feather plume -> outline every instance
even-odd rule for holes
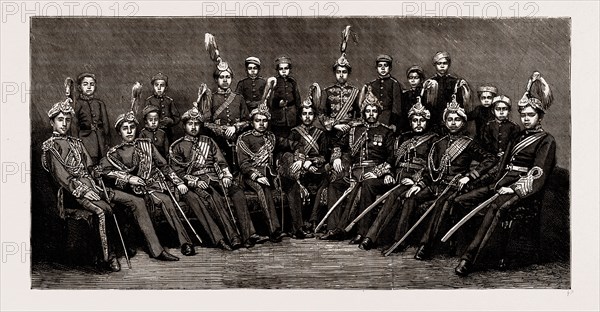
[[[212,34],[206,32],[205,37],[205,47],[209,54],[212,61],[216,63],[219,63],[221,58],[215,38]]]
[[[71,77],[67,77],[64,82],[65,91],[65,95],[67,99],[73,99],[74,83],[73,79]]]
[[[549,108],[553,102],[553,95],[550,88],[549,84],[545,80],[537,71],[532,77],[530,85],[528,89],[529,97],[535,98],[539,99],[542,103],[542,108],[545,110]]]
[[[272,91],[276,84],[276,77],[269,77],[266,82],[265,91],[264,89],[263,95],[261,99],[261,103],[263,103],[266,105],[267,102],[271,96]]]
[[[142,84],[139,82],[135,82],[135,83],[132,88],[131,99],[131,108],[130,110],[137,114],[138,108],[139,105],[137,105],[141,96],[142,88]]]
[[[321,96],[321,89],[318,83],[314,82],[309,89],[309,96],[312,100],[312,101],[316,107],[317,106],[320,104]]]
[[[436,104],[439,86],[437,82],[438,81],[432,80],[434,79],[429,79],[424,82],[422,92],[424,92],[426,96],[426,100],[427,104],[431,107],[436,107],[437,103]]]

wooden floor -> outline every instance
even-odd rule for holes
[[[122,271],[115,273],[100,273],[90,268],[68,266],[51,263],[37,263],[32,266],[32,288],[37,289],[171,289],[278,288],[305,289],[438,289],[461,288],[539,288],[570,289],[570,271],[568,263],[556,262],[529,266],[508,271],[491,270],[482,272],[476,272],[465,278],[457,277],[452,270],[459,259],[440,256],[425,262],[413,259],[414,247],[404,252],[383,258],[378,250],[364,251],[358,249],[356,245],[349,245],[345,242],[320,241],[315,239],[299,240],[285,238],[281,244],[268,243],[251,248],[229,252],[213,249],[196,247],[197,255],[189,257],[182,256],[176,248],[169,251],[182,259],[178,262],[163,262],[152,259],[141,250],[132,260],[132,269],[127,269],[125,259],[121,259]]]

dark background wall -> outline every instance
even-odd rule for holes
[[[347,54],[353,68],[349,83],[359,86],[375,77],[375,56],[386,52],[394,57],[392,74],[406,86],[405,70],[413,64],[422,65],[428,77],[435,73],[430,59],[437,51],[446,50],[453,56],[451,72],[466,79],[473,89],[485,83],[492,83],[516,103],[524,91],[528,76],[535,70],[540,71],[553,88],[555,102],[543,122],[544,126],[558,141],[557,159],[559,167],[570,168],[570,57],[570,19],[480,19],[458,18],[33,18],[31,26],[31,127],[33,216],[39,215],[37,209],[46,209],[54,204],[54,195],[48,191],[49,178],[40,166],[41,144],[51,133],[46,113],[52,104],[64,98],[63,81],[68,76],[75,78],[80,72],[91,71],[97,75],[97,96],[106,103],[111,126],[117,115],[129,109],[131,86],[137,80],[144,84],[143,97],[151,95],[150,77],[160,70],[169,76],[169,89],[167,94],[175,99],[180,112],[187,110],[196,97],[198,86],[203,82],[214,88],[212,74],[214,67],[204,47],[204,33],[209,32],[215,35],[222,54],[234,69],[234,84],[244,76],[243,61],[249,55],[258,56],[263,62],[262,76],[274,76],[274,58],[283,54],[290,56],[293,62],[292,75],[299,81],[301,96],[306,95],[310,83],[317,82],[324,88],[334,82],[331,66],[339,56],[340,33],[346,25],[351,25],[358,35],[359,44],[349,43]],[[117,133],[111,127],[113,144],[118,143]],[[512,109],[513,120],[518,121],[516,109]],[[38,227],[34,218],[33,237]]]

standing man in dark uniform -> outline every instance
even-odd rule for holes
[[[407,113],[417,101],[419,97],[421,103],[427,103],[425,97],[423,90],[423,84],[425,80],[425,75],[423,69],[417,65],[413,65],[407,70],[406,75],[409,85],[409,89],[402,91],[401,110],[402,114],[399,123],[402,126],[399,130],[400,133],[412,131],[412,126],[410,118]]]
[[[511,100],[507,97],[502,95],[494,98],[492,105],[493,114],[494,118],[486,123],[481,130],[481,143],[483,147],[494,154],[498,157],[502,157],[508,145],[509,141],[516,133],[520,131],[520,127],[509,118],[511,106]]]
[[[391,173],[391,162],[394,142],[393,133],[387,126],[378,122],[379,112],[382,108],[381,103],[371,92],[370,87],[362,105],[364,123],[355,126],[340,140],[334,143],[334,149],[331,157],[334,170],[340,173],[345,169],[350,171],[351,176],[337,179],[329,184],[328,191],[329,203],[330,207],[335,203],[345,190],[351,187],[351,183],[358,183],[347,198],[347,201],[335,210],[328,219],[328,233],[320,238],[335,240],[344,239],[346,234],[343,228],[363,209],[369,206],[375,199],[376,195],[382,194],[392,186],[394,179]],[[372,211],[358,222],[358,234],[349,243],[359,245],[377,213]],[[358,209],[354,207],[355,197],[360,194]],[[342,163],[351,163],[351,168],[345,167]]]
[[[482,133],[483,129],[488,122],[494,119],[493,108],[493,100],[498,93],[498,89],[495,87],[488,84],[478,88],[477,92],[479,100],[481,105],[476,106],[472,111],[467,114],[468,119],[475,122],[475,139],[482,143]]]
[[[201,135],[202,117],[195,106],[183,114],[182,121],[185,128],[185,136],[179,139],[170,147],[169,156],[170,163],[176,173],[185,180],[189,188],[200,197],[210,196],[206,200],[213,204],[208,208],[212,213],[234,248],[238,248],[242,246],[251,247],[258,241],[264,239],[256,235],[243,191],[234,181],[226,160],[214,140],[207,136]],[[218,245],[222,248],[227,249],[227,245],[220,241]],[[223,196],[231,197],[231,205],[228,199]]]
[[[470,109],[470,89],[466,80],[449,74],[449,69],[451,65],[451,58],[448,52],[443,51],[435,54],[433,58],[433,64],[436,70],[436,74],[424,83],[424,87],[428,90],[427,95],[427,102],[431,108],[433,130],[441,131],[442,126],[445,122],[442,117],[445,106],[455,98],[457,103],[468,112]]]
[[[351,127],[350,123],[356,119],[360,119],[359,94],[359,90],[355,87],[347,83],[348,78],[352,71],[352,67],[344,55],[342,55],[333,66],[333,70],[336,78],[336,83],[324,89],[322,93],[321,100],[319,104],[318,109],[321,114],[319,117],[320,122],[327,131],[337,130],[333,134],[337,132],[346,133]],[[340,133],[337,134],[341,137]]]
[[[97,175],[96,171],[91,171],[92,163],[91,159],[81,140],[67,135],[74,111],[68,102],[58,102],[47,112],[53,128],[53,136],[42,144],[43,152],[42,165],[64,189],[72,194],[83,209],[90,211],[97,217],[99,224],[99,233],[103,256],[103,260],[111,271],[120,271],[120,265],[117,258],[110,253],[111,247],[108,243],[106,228],[106,217],[111,215],[113,211],[107,200],[123,206],[132,212],[147,242],[150,255],[155,258],[166,261],[175,261],[179,259],[167,252],[161,245],[154,229],[143,199],[118,190],[107,190],[108,198],[102,199],[103,190],[96,185],[90,173]]]
[[[367,250],[371,249],[391,220],[401,211],[401,216],[396,232],[397,240],[403,236],[408,229],[408,223],[417,206],[415,198],[432,197],[431,192],[427,191],[423,176],[427,174],[426,167],[426,161],[431,145],[437,138],[437,134],[428,130],[427,123],[430,118],[430,112],[421,104],[419,100],[408,112],[411,123],[412,131],[401,135],[394,143],[394,168],[396,168],[396,182],[404,185],[395,190],[386,200],[384,205],[359,246],[360,249]]]
[[[465,214],[476,205],[497,193],[499,196],[487,206],[483,212],[484,217],[475,236],[467,249],[462,256],[459,264],[455,269],[456,275],[465,276],[469,274],[478,256],[486,245],[487,239],[494,231],[501,216],[508,213],[512,207],[539,197],[556,163],[556,143],[554,138],[542,128],[541,122],[548,108],[552,102],[552,98],[549,86],[537,71],[529,80],[527,92],[519,102],[519,110],[521,121],[525,129],[518,134],[510,143],[502,157],[496,182],[491,185],[480,188],[456,198],[454,207]],[[530,172],[535,167],[536,173]]]
[[[280,242],[282,238],[280,222],[279,224],[272,193],[274,185],[273,177],[277,174],[273,167],[273,153],[276,143],[276,139],[274,134],[267,130],[268,124],[271,117],[266,105],[262,104],[252,111],[250,115],[253,130],[248,131],[239,136],[237,143],[238,157],[239,166],[243,177],[243,181],[253,189],[257,193],[262,210],[268,226],[270,238],[271,242]]]
[[[399,120],[401,119],[401,113],[402,89],[399,82],[390,74],[392,68],[393,60],[391,56],[387,55],[379,55],[376,60],[376,66],[378,77],[365,85],[362,90],[359,101],[362,102],[366,96],[367,88],[370,87],[373,93],[382,104],[383,109],[380,113],[379,120],[380,123],[390,126],[393,131],[400,128]]]
[[[271,124],[271,131],[278,137],[287,137],[291,129],[298,124],[298,115],[297,113],[301,103],[301,100],[296,80],[289,75],[292,68],[292,61],[288,56],[283,56],[276,59],[275,63],[275,67],[278,73],[269,106],[272,115]]]
[[[245,59],[245,65],[247,77],[238,82],[235,92],[243,97],[245,102],[247,111],[249,112],[258,107],[262,98],[266,85],[266,81],[263,77],[259,76],[261,63],[259,58],[251,56]]]
[[[433,143],[428,158],[429,175],[435,194],[439,194],[435,205],[429,217],[429,222],[425,223],[426,228],[415,256],[416,260],[425,260],[431,257],[438,241],[440,229],[448,223],[449,202],[472,185],[495,164],[496,157],[482,148],[471,138],[464,134],[467,118],[464,110],[454,99],[444,111],[443,118],[449,134]],[[474,160],[480,163],[471,170],[471,164]]]
[[[180,122],[180,115],[173,99],[165,94],[168,88],[168,77],[160,72],[151,78],[151,84],[153,88],[153,95],[146,98],[145,107],[150,106],[158,107],[160,117],[159,128],[165,131],[170,142],[173,142],[173,135],[172,128]]]
[[[236,153],[236,139],[248,126],[247,118],[248,114],[247,106],[243,97],[232,90],[231,88],[233,73],[227,62],[223,60],[216,49],[216,42],[213,47],[210,43],[208,46],[211,57],[215,63],[216,67],[213,77],[218,87],[212,92],[208,89],[206,85],[202,84],[200,88],[201,99],[200,108],[204,122],[204,127],[210,130],[213,138],[219,147],[229,165],[232,174],[237,174],[239,169],[238,167]]]
[[[97,164],[100,159],[104,156],[110,144],[110,128],[105,103],[95,95],[97,82],[96,77],[93,73],[82,73],[77,77],[77,82],[79,93],[79,97],[73,104],[73,119],[71,131],[74,137],[80,138],[90,155],[93,164]]]

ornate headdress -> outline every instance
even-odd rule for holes
[[[429,120],[431,116],[430,111],[426,109],[424,105],[422,105],[420,98],[419,96],[417,102],[417,103],[413,105],[410,109],[408,113],[408,117],[410,118],[413,116],[421,116],[428,120]]]
[[[301,107],[304,108],[312,107],[315,108],[315,104],[321,103],[320,102],[321,90],[319,84],[315,82],[310,86],[307,98],[302,102]]]
[[[540,110],[544,112],[550,107],[553,101],[553,96],[549,85],[541,75],[539,72],[535,71],[529,79],[527,85],[526,91],[523,96],[518,103],[519,111],[529,105],[536,109]]]
[[[360,104],[360,109],[362,113],[366,107],[366,106],[371,105],[377,106],[380,112],[383,110],[383,106],[380,100],[378,100],[376,96],[372,93],[372,87],[369,85],[367,89],[366,95],[364,99]]]
[[[55,103],[47,113],[49,118],[52,119],[62,112],[64,114],[73,114],[74,112],[73,107],[72,109],[71,103],[73,102],[72,98],[73,92],[73,82],[72,78],[68,77],[64,81],[65,92],[66,98],[64,102],[59,102]]]
[[[344,28],[345,29],[341,32],[342,36],[342,39],[340,47],[341,56],[338,59],[333,65],[333,69],[335,70],[338,66],[346,67],[350,71],[352,68],[346,56],[347,43],[350,37],[352,37],[353,41],[358,44],[357,34],[353,31],[351,31],[351,26],[349,25]]]
[[[129,111],[129,112],[121,114],[117,117],[115,124],[115,128],[118,132],[120,127],[124,122],[134,122],[137,126],[138,122],[133,111]]]
[[[138,110],[138,105],[141,94],[142,88],[142,84],[138,82],[135,82],[132,88],[132,92],[131,105],[130,110],[126,113],[120,114],[117,118],[115,124],[115,129],[118,131],[123,122],[127,121],[129,122],[133,122],[137,125],[139,123],[136,118],[136,114]]]
[[[456,94],[452,94],[452,101],[448,103],[446,108],[443,113],[443,119],[445,120],[450,113],[455,113],[462,117],[466,123],[467,119],[467,116],[465,112],[465,109],[459,105],[459,104],[456,100]]]
[[[254,108],[250,113],[250,119],[253,119],[254,115],[258,114],[266,116],[269,121],[271,119],[271,115],[267,106],[265,103],[261,103],[258,107]]]
[[[228,63],[223,60],[220,54],[215,38],[212,34],[206,32],[205,37],[205,47],[208,52],[211,59],[215,64],[216,66],[215,74],[220,72],[227,71],[232,75],[233,75],[232,69],[229,67]]]
[[[201,113],[195,105],[194,107],[193,107],[184,113],[182,114],[181,119],[182,123],[184,124],[190,120],[197,120],[201,122],[203,121],[203,117]]]

